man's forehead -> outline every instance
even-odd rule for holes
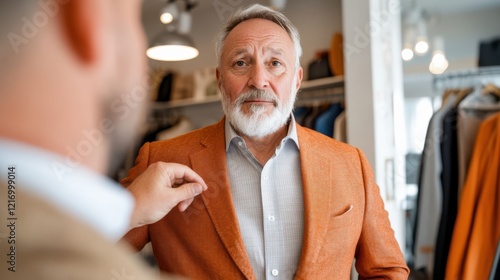
[[[224,45],[230,50],[236,48],[244,50],[251,47],[252,44],[257,44],[261,46],[261,48],[265,48],[270,51],[277,53],[282,52],[292,45],[294,45],[288,33],[279,25],[271,21],[263,19],[251,19],[241,23],[231,30],[226,38],[226,42]]]
[[[280,56],[285,54],[286,52],[282,45],[280,44],[269,44],[264,46],[259,50],[261,50],[265,53],[269,53],[273,55]],[[239,46],[231,48],[228,53],[235,56],[243,54],[247,54],[256,51],[254,47],[247,44],[245,45]]]
[[[283,36],[290,37],[287,31],[280,25],[273,21],[265,19],[257,18],[253,18],[255,19],[250,19],[243,21],[235,26],[228,34],[228,37],[235,36],[245,33],[251,34],[256,36],[261,35],[265,36],[265,35],[270,33]]]

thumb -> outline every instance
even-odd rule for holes
[[[197,183],[187,183],[173,189],[175,191],[176,197],[179,202],[193,198],[198,195],[202,193],[204,191],[203,186]]]
[[[202,193],[204,187],[196,183],[188,183],[190,184],[185,184],[175,189],[179,196],[177,197],[178,201],[180,200],[179,204],[177,205],[180,212],[184,212],[190,205],[193,201],[195,196]]]

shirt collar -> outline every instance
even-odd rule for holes
[[[238,135],[232,126],[229,122],[228,118],[226,116],[225,121],[225,138],[226,152],[227,152],[230,146],[231,141],[235,138],[239,138],[242,139],[242,137]],[[290,139],[295,142],[295,143],[298,149],[299,148],[299,144],[296,127],[296,122],[294,117],[292,113],[291,115],[290,122],[288,126],[288,132],[286,136],[284,137],[283,142],[288,141],[286,140]]]
[[[24,144],[0,138],[0,169],[5,171],[9,166],[14,166],[17,174],[16,184],[20,190],[24,190],[39,196],[63,211],[83,221],[111,240],[116,241],[124,235],[130,226],[130,218],[135,204],[131,194],[115,182],[72,161],[68,157],[64,158],[53,153]],[[0,173],[0,178],[7,173]]]

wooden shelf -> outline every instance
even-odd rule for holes
[[[331,77],[323,78],[307,81],[302,81],[300,91],[307,91],[320,89],[336,87],[339,87],[344,85],[344,77],[342,76],[334,76],[336,77]]]
[[[159,110],[179,108],[185,107],[205,105],[207,104],[218,103],[221,101],[220,95],[213,95],[215,96],[210,96],[202,98],[194,98],[182,99],[165,102],[153,102],[151,106],[152,110]]]

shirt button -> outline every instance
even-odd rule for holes
[[[238,141],[238,145],[241,146],[244,144],[240,141],[239,143]]]
[[[274,276],[278,276],[279,272],[277,269],[273,269],[272,271],[272,275]]]
[[[266,175],[264,175],[263,178],[264,180],[268,180],[268,176]]]
[[[271,215],[268,217],[269,221],[274,222],[275,221],[275,217],[272,215]]]

